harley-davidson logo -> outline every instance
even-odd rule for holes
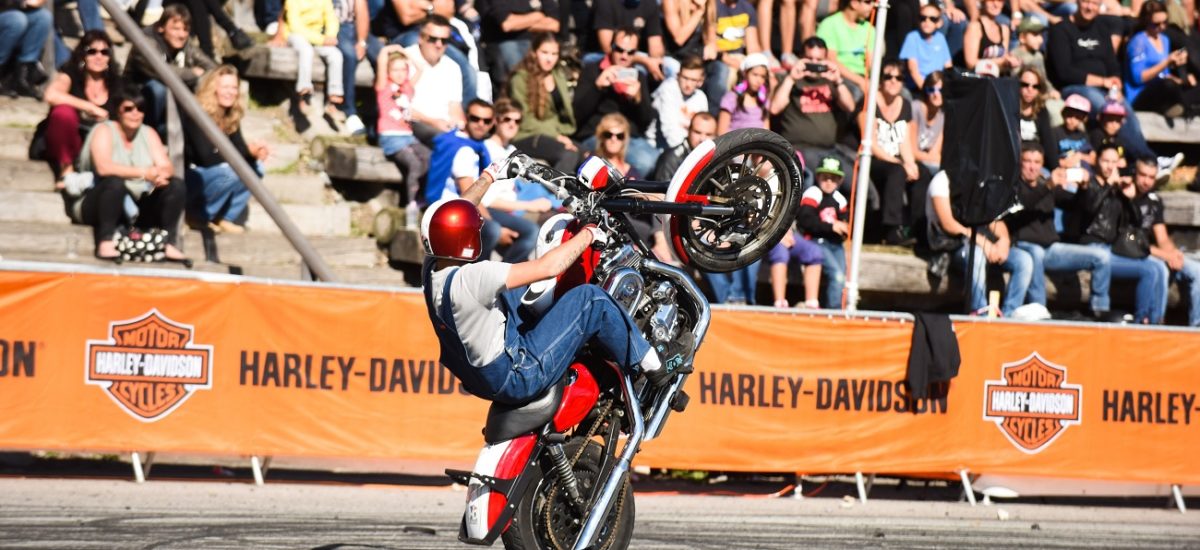
[[[985,381],[984,419],[995,423],[1004,435],[1021,451],[1031,454],[1039,453],[1064,432],[1068,426],[1079,424],[1081,420],[1082,385],[1066,383],[1067,369],[1046,360],[1035,352],[1023,360],[1002,365],[1002,380]]]
[[[197,390],[211,389],[211,366],[212,346],[193,344],[194,327],[170,320],[153,308],[140,318],[110,323],[109,340],[88,340],[87,345],[85,379],[87,384],[100,386],[124,410],[139,421],[150,422],[160,420],[173,411]]]

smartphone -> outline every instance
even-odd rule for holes
[[[637,80],[638,78],[638,71],[634,68],[622,68],[617,71],[616,75],[618,80],[628,81]]]
[[[813,63],[809,62],[805,64],[805,70],[809,72],[816,73],[822,73],[827,72],[828,68],[827,64],[819,63]]]
[[[1068,168],[1066,171],[1066,178],[1069,183],[1078,184],[1087,180],[1087,171],[1082,168]]]

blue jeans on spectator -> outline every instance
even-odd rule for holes
[[[1156,154],[1150,147],[1145,139],[1137,116],[1132,116],[1134,111],[1127,98],[1122,97],[1122,103],[1126,111],[1131,115],[1126,117],[1118,134],[1129,146],[1129,150],[1124,153],[1130,158],[1156,158]],[[1088,99],[1092,109],[1092,117],[1096,119],[1107,99],[1107,92],[1099,88],[1083,85],[1072,85],[1064,88],[1061,93],[1064,98],[1068,97],[1072,94],[1078,94]]]
[[[1182,269],[1170,275],[1181,285],[1180,291],[1182,296],[1186,284],[1188,309],[1188,324],[1192,327],[1200,327],[1200,261],[1185,257]],[[1165,313],[1165,305],[1166,293],[1162,297],[1164,301],[1162,305]],[[1166,265],[1162,261],[1158,260],[1160,264]]]
[[[840,242],[834,242],[823,238],[819,238],[814,240],[821,249],[823,255],[822,266],[822,277],[825,282],[824,302],[822,306],[828,309],[842,309],[842,297],[845,280],[846,266],[846,261],[844,245]]]
[[[47,38],[52,28],[52,15],[48,9],[12,9],[0,12],[0,67],[14,59],[19,63],[34,63],[40,60]]]
[[[1106,244],[1092,243],[1087,246],[1098,248],[1110,253],[1110,259],[1112,277],[1118,279],[1136,279],[1135,304],[1135,317],[1137,323],[1161,323],[1160,306],[1160,294],[1164,294],[1167,283],[1166,276],[1158,267],[1154,258],[1150,257],[1139,259],[1133,259],[1111,253],[1111,246]]]
[[[518,235],[508,247],[502,255],[502,261],[509,263],[518,263],[528,260],[536,244],[538,228],[535,223],[523,217],[501,210],[489,208],[488,211],[493,221],[500,227],[515,231]]]
[[[389,157],[408,146],[416,142],[416,137],[411,134],[407,135],[380,135],[378,142],[385,156]]]
[[[228,220],[239,220],[245,212],[251,194],[236,173],[228,163],[221,163],[209,167],[191,166],[187,169],[185,176],[188,194],[188,207],[195,217],[207,222],[219,219]],[[255,168],[261,175],[262,171],[260,166]]]
[[[462,103],[464,107],[469,102],[477,97],[478,73],[476,69],[472,67],[465,53],[452,45],[448,45],[445,49],[445,55],[458,65],[462,74],[463,81],[462,92]],[[419,30],[413,30],[401,34],[391,40],[392,43],[407,47],[417,43],[419,36]]]
[[[1000,265],[1002,269],[1010,274],[1001,306],[1001,313],[1006,317],[1010,316],[1014,310],[1024,304],[1033,274],[1033,262],[1028,253],[1017,247],[1011,247],[1006,261]],[[969,302],[971,311],[976,312],[988,305],[986,294],[986,267],[988,263],[983,248],[976,246]],[[957,265],[961,268],[966,267],[969,251],[968,246],[962,246],[954,256]]]
[[[168,90],[164,84],[158,80],[150,79],[143,85],[142,92],[146,102],[146,108],[144,125],[154,128],[165,144],[167,137],[167,118],[166,114]]]
[[[626,153],[626,160],[637,172],[640,177],[645,178],[653,174],[658,157],[663,153],[643,137],[630,137]],[[597,145],[597,138],[593,135],[584,140],[581,144],[584,150],[595,150]]]
[[[342,56],[343,84],[343,94],[344,100],[339,109],[348,116],[353,116],[357,114],[355,103],[356,99],[356,72],[358,64],[358,60],[355,46],[357,41],[357,33],[355,27],[352,23],[340,25],[337,40],[337,47]],[[368,40],[368,45],[372,41]]]
[[[526,39],[503,40],[495,43],[498,53],[498,59],[501,65],[498,69],[502,72],[498,73],[506,78],[524,58],[530,47],[530,40]]]
[[[84,31],[103,30],[105,29],[103,21],[100,12],[99,0],[77,0],[77,7],[81,21],[82,26]]]
[[[761,264],[761,260],[743,268],[727,273],[705,273],[704,275],[712,288],[715,298],[714,303],[727,303],[732,302],[756,305],[756,291],[758,275]]]
[[[278,21],[283,5],[283,0],[254,0],[253,11],[255,21],[260,30],[265,31],[268,25]]]
[[[948,16],[943,15],[943,23],[939,31],[945,38],[949,47],[949,52],[952,58],[957,58],[958,54],[963,50],[963,38],[966,29],[969,24],[969,19],[965,18],[959,23],[952,22]]]
[[[1090,306],[1093,312],[1106,312],[1110,310],[1111,254],[1104,250],[1095,247],[1059,242],[1053,243],[1049,248],[1025,241],[1016,241],[1016,247],[1024,251],[1031,257],[1033,264],[1032,276],[1027,294],[1027,302],[1038,303],[1044,306],[1047,302],[1047,295],[1044,272],[1073,272],[1087,269],[1090,273]]]

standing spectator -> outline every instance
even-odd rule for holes
[[[1137,22],[1141,30],[1129,41],[1126,58],[1129,64],[1128,76],[1124,88],[1130,103],[1135,110],[1158,112],[1169,118],[1200,113],[1200,93],[1195,74],[1185,72],[1186,77],[1175,74],[1178,68],[1186,66],[1188,59],[1187,50],[1181,45],[1173,45],[1169,37],[1163,32],[1167,26],[1168,13],[1163,3],[1156,0],[1149,0],[1143,6]]]
[[[726,64],[733,70],[739,69],[747,55],[762,52],[765,46],[758,41],[758,17],[756,9],[748,0],[720,0],[717,6],[716,22],[717,48]]]
[[[661,69],[665,52],[662,28],[662,11],[657,2],[616,0],[595,0],[593,7],[595,13],[594,24],[596,41],[595,47],[585,50],[611,55],[617,44],[617,35],[623,29],[635,36],[634,51],[630,52],[632,63],[643,67],[655,81],[662,81],[665,77]],[[599,59],[599,54],[592,54],[596,57],[585,57],[585,63]],[[645,52],[636,49],[639,44],[646,48]]]
[[[1032,262],[1032,273],[1026,297],[1027,302],[1047,306],[1047,296],[1044,272],[1075,272],[1083,269],[1090,272],[1090,307],[1093,319],[1104,320],[1110,308],[1111,253],[1099,248],[1062,242],[1055,228],[1055,207],[1070,208],[1075,200],[1075,193],[1065,190],[1068,185],[1064,169],[1055,169],[1050,178],[1043,176],[1044,156],[1039,146],[1033,142],[1027,142],[1022,146],[1020,180],[1017,189],[1017,197],[1022,209],[1004,219],[1015,246],[1028,254]]]
[[[163,9],[162,15],[153,27],[144,30],[151,43],[175,73],[189,88],[194,90],[201,76],[216,66],[215,62],[190,42],[191,16],[183,4],[172,4]],[[156,130],[162,138],[167,136],[167,88],[154,73],[148,60],[136,48],[131,51],[124,73],[125,78],[141,86],[147,98],[146,124]]]
[[[517,148],[536,158],[545,160],[561,172],[573,174],[580,160],[578,145],[569,137],[576,133],[576,121],[571,92],[565,68],[560,65],[560,43],[553,33],[534,33],[529,51],[509,80],[509,95],[524,111],[522,122],[515,141]]]
[[[810,166],[816,166],[822,158],[836,154],[844,164],[852,163],[852,153],[838,149],[838,139],[842,132],[843,122],[855,109],[853,96],[836,67],[828,62],[824,40],[814,35],[803,42],[803,59],[791,68],[772,97],[769,109],[771,115],[777,116],[774,129],[790,142],[803,157],[805,186],[812,185],[813,177]]]
[[[1007,228],[1003,221],[997,221],[975,228],[974,243],[969,243],[973,231],[954,218],[950,200],[950,183],[948,174],[943,171],[934,176],[929,186],[928,198],[925,204],[930,243],[959,240],[958,248],[951,253],[956,265],[965,271],[970,257],[969,244],[975,246],[968,305],[971,312],[982,314],[988,306],[986,294],[986,265],[998,265],[1010,274],[1000,312],[1007,317],[1024,304],[1033,273],[1033,262],[1029,254],[1023,250],[1012,246]]]
[[[517,186],[518,182],[514,177],[494,181],[479,203],[488,211],[490,219],[504,229],[516,235],[504,256],[506,261],[514,263],[528,259],[536,244],[538,225],[526,218],[523,213],[545,214],[552,209],[552,203],[548,198],[542,197],[529,200],[519,200]],[[523,116],[519,107],[507,99],[501,99],[494,105],[495,131],[484,142],[490,158],[498,160],[508,158],[516,149],[512,144]]]
[[[693,116],[689,125],[687,137],[685,141],[679,145],[666,151],[660,157],[654,173],[654,180],[664,182],[670,181],[686,156],[701,143],[717,136],[717,121],[712,115],[706,112],[700,112]]]
[[[804,237],[817,245],[822,253],[821,272],[826,283],[822,307],[840,310],[846,269],[844,242],[849,233],[848,216],[848,202],[838,190],[846,176],[839,157],[831,156],[823,159],[816,169],[817,186],[805,190],[802,196],[800,209],[797,218],[797,224],[804,233]]]
[[[969,24],[964,36],[964,60],[967,69],[977,71],[979,63],[987,61],[996,64],[1002,76],[1020,67],[1020,61],[1008,51],[1010,36],[1010,27],[997,21],[1001,14],[1006,0],[983,0],[984,8],[979,18]]]
[[[668,80],[679,70],[678,65],[688,57],[698,57],[703,60],[704,76],[703,90],[709,102],[708,111],[714,114],[719,111],[719,99],[728,89],[730,68],[720,59],[717,45],[716,20],[717,0],[663,0],[663,21],[666,28],[665,38],[668,57],[664,58],[664,74]]]
[[[420,191],[420,179],[425,175],[430,155],[430,149],[415,139],[412,124],[412,109],[414,101],[414,84],[421,76],[418,68],[408,60],[408,50],[390,43],[379,52],[375,88],[379,116],[376,127],[380,146],[385,156],[396,164],[402,175],[404,186],[401,201],[405,206],[415,201],[419,204],[425,200]]]
[[[112,95],[116,107],[110,114],[112,119],[98,123],[89,134],[79,160],[79,171],[93,173],[96,183],[73,206],[73,210],[84,223],[93,226],[96,258],[115,261],[121,257],[116,246],[116,231],[123,218],[142,229],[160,228],[168,233],[164,254],[167,260],[185,261],[185,256],[175,245],[178,225],[183,212],[186,192],[183,183],[172,176],[173,170],[165,148],[154,130],[142,124],[144,99],[139,92],[132,90],[121,91],[114,89]]]
[[[771,96],[769,77],[769,58],[761,52],[745,56],[739,71],[738,81],[732,90],[726,93],[721,102],[721,111],[718,117],[718,135],[722,135],[732,130],[747,128],[767,128],[768,107]]]
[[[462,107],[465,95],[461,71],[447,52],[455,48],[448,47],[452,29],[447,19],[434,15],[425,20],[421,27],[419,43],[404,48],[407,58],[421,76],[414,86],[412,117],[414,134],[422,143],[432,147],[434,138],[445,133],[466,126]]]
[[[600,119],[611,113],[620,113],[628,120],[635,136],[643,136],[655,116],[651,101],[649,81],[646,75],[633,68],[633,56],[637,50],[638,36],[633,29],[618,29],[614,35],[611,52],[600,61],[585,64],[580,75],[573,102],[574,110],[578,124],[575,137],[583,143],[584,148],[593,149],[597,147],[594,135]],[[628,144],[629,163],[636,168],[639,174],[647,174],[652,171],[660,151],[642,137],[633,137]]]
[[[536,3],[525,0],[489,0],[483,9],[482,18],[482,40],[491,46],[494,51],[493,59],[497,70],[493,71],[501,80],[505,79],[517,66],[530,50],[532,34],[542,32],[554,34],[560,32],[561,24],[558,18],[560,9],[558,0],[540,0]]]
[[[295,88],[301,111],[306,113],[310,105],[313,91],[312,73],[314,52],[322,58],[326,67],[326,91],[327,101],[326,112],[332,116],[342,114],[338,109],[344,99],[342,56],[337,47],[340,24],[332,0],[292,0],[284,6],[283,23],[272,40],[272,46],[281,47],[286,44],[297,51],[297,77]]]
[[[185,157],[188,168],[186,174],[188,209],[193,219],[202,224],[206,223],[216,232],[239,234],[246,230],[236,222],[243,219],[250,194],[244,183],[226,160],[222,157],[197,124],[185,115],[183,119],[185,135]],[[243,110],[240,98],[240,84],[237,71],[232,65],[222,65],[201,78],[195,97],[205,112],[227,136],[240,154],[262,176],[264,163],[270,150],[262,143],[246,144],[240,129]]]
[[[916,133],[911,103],[902,97],[903,77],[899,62],[888,62],[881,68],[880,91],[877,109],[869,118],[867,112],[859,112],[860,128],[871,122],[876,125],[876,141],[870,145],[874,157],[870,169],[870,176],[876,186],[883,187],[879,190],[882,201],[882,222],[885,228],[885,241],[892,245],[911,245],[915,243],[910,227],[924,214],[925,194],[928,179],[915,159]]]
[[[1058,91],[1047,83],[1046,63],[1043,51],[1045,26],[1039,18],[1031,17],[1022,20],[1017,30],[1019,46],[1012,53],[1019,63],[1022,70],[1029,69],[1036,71],[1040,79],[1045,85],[1047,97],[1056,99],[1060,97]]]
[[[948,44],[943,34],[937,32],[942,25],[943,16],[939,3],[931,2],[920,7],[918,28],[908,33],[900,50],[899,58],[906,63],[907,83],[912,90],[923,90],[926,76],[935,71],[940,71],[952,67],[952,60]]]
[[[1168,232],[1164,217],[1164,206],[1161,198],[1154,191],[1157,174],[1157,166],[1149,159],[1138,159],[1136,163],[1135,185],[1138,193],[1133,202],[1141,213],[1142,229],[1146,232],[1151,244],[1150,251],[1160,268],[1160,276],[1170,277],[1187,288],[1181,288],[1181,296],[1186,289],[1188,308],[1188,326],[1200,328],[1200,262],[1186,256],[1174,243]],[[1165,285],[1160,295],[1160,310],[1165,311],[1167,295]]]
[[[817,36],[823,39],[827,46],[828,61],[836,66],[853,95],[856,104],[861,100],[868,85],[868,69],[867,60],[871,59],[875,31],[869,20],[874,9],[874,0],[845,0],[839,12],[830,15],[821,22],[817,29]]]
[[[709,103],[704,91],[699,89],[704,80],[704,65],[699,57],[684,58],[680,69],[674,78],[667,79],[654,91],[652,105],[657,117],[650,125],[645,136],[648,141],[663,149],[670,149],[684,143],[690,122],[695,113],[707,112]]]
[[[932,174],[940,171],[944,127],[943,96],[943,77],[941,71],[934,71],[925,79],[920,100],[913,103],[913,115],[916,126],[916,146],[914,152],[914,159]]]
[[[1018,114],[1019,118],[1019,138],[1024,143],[1038,143],[1043,154],[1044,164],[1047,169],[1052,170],[1058,166],[1059,154],[1058,144],[1055,138],[1054,131],[1046,105],[1047,87],[1045,76],[1029,66],[1025,66],[1018,75],[1020,101]]]
[[[185,4],[192,17],[192,27],[200,45],[201,50],[211,58],[216,58],[213,41],[212,20],[227,34],[233,47],[238,50],[244,50],[254,45],[254,41],[242,30],[237,26],[226,12],[220,0],[165,0],[163,4],[164,9],[172,4]]]
[[[52,11],[43,8],[44,0],[8,0],[0,4],[0,69],[6,69],[6,76],[0,79],[0,95],[38,97],[37,86],[45,77],[38,65],[52,28]]]
[[[346,118],[345,123],[345,131],[353,136],[365,133],[365,125],[357,113],[356,76],[359,61],[363,59],[377,59],[381,43],[369,34],[369,9],[367,0],[334,0],[339,22],[339,28],[337,36],[337,47],[342,57],[342,77],[344,92],[344,99],[341,109]]]
[[[104,31],[87,31],[66,63],[45,90],[44,99],[50,106],[46,135],[46,149],[47,159],[56,178],[55,189],[63,189],[63,179],[75,171],[75,163],[82,148],[82,141],[96,123],[107,120],[113,108],[110,91],[115,91],[119,83],[120,67],[113,58],[112,42]]]

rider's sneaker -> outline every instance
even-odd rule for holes
[[[659,345],[654,348],[659,355],[662,364],[659,368],[645,373],[646,378],[656,387],[662,387],[671,382],[676,374],[692,372],[693,368],[691,362],[695,346],[695,336],[689,332],[685,332],[667,346]]]

